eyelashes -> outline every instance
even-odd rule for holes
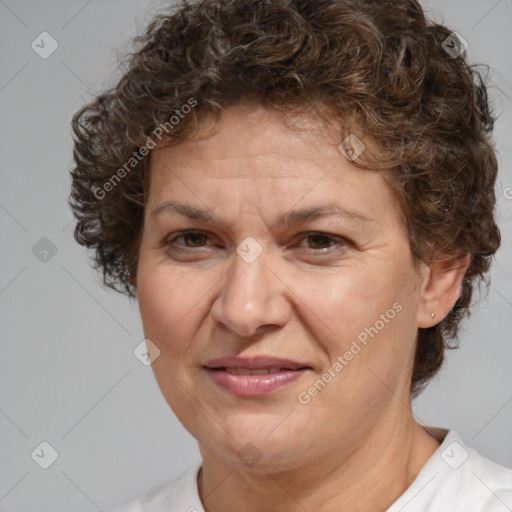
[[[177,240],[180,239],[184,239],[184,241],[188,235],[191,239],[195,239],[195,243],[193,240],[193,244],[197,243],[197,238],[201,239],[201,236],[203,240],[209,238],[208,236],[203,233],[196,231],[187,231],[179,234],[175,236],[171,239],[166,242],[166,245],[169,246]],[[198,247],[194,245],[193,247]],[[188,248],[190,247],[186,246],[184,246]]]
[[[294,243],[291,249],[300,250],[305,250],[313,253],[324,254],[341,248],[346,249],[351,243],[345,238],[318,231],[313,231],[299,234],[295,239],[299,238],[299,244]],[[201,231],[191,230],[175,233],[164,241],[161,246],[166,248],[167,252],[171,254],[176,251],[181,252],[196,253],[211,249],[219,248],[217,244],[207,245],[208,241],[212,241],[211,237]],[[306,246],[302,245],[306,241]]]

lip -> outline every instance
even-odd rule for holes
[[[311,369],[308,365],[287,359],[268,357],[245,358],[237,357],[226,357],[208,361],[204,367],[214,382],[227,391],[237,396],[244,397],[252,397],[270,395],[295,382],[306,372]],[[239,375],[226,372],[226,368],[234,368],[254,370],[270,368],[281,368],[277,373],[261,374]]]
[[[209,360],[204,366],[209,369],[224,368],[258,369],[262,369],[276,367],[292,370],[298,370],[302,368],[309,368],[308,364],[295,361],[289,359],[277,358],[269,356],[261,356],[249,358],[237,357],[226,357]]]

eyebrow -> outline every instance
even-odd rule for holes
[[[290,211],[282,215],[273,222],[271,229],[273,229],[296,225],[306,221],[329,216],[340,216],[353,221],[362,222],[371,222],[373,219],[356,210],[335,204],[324,204]],[[224,224],[215,215],[208,210],[186,204],[173,201],[168,201],[156,206],[151,212],[150,216],[154,217],[165,211],[170,210],[194,220],[200,221],[212,224]]]

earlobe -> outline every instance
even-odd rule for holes
[[[428,266],[430,271],[427,280],[428,280],[422,292],[417,321],[419,328],[428,328],[434,326],[445,318],[454,306],[460,296],[463,280],[466,272],[470,264],[471,258],[468,253],[466,256],[434,263]]]

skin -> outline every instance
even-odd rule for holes
[[[440,444],[412,417],[409,385],[418,328],[430,327],[446,316],[457,300],[468,259],[415,268],[395,197],[379,172],[358,169],[338,151],[339,134],[307,118],[295,118],[295,130],[284,125],[282,115],[259,108],[236,107],[225,111],[217,127],[205,124],[192,141],[152,151],[151,177],[137,273],[138,301],[145,334],[162,351],[152,366],[163,396],[186,429],[197,439],[204,464],[197,483],[206,512],[245,511],[375,511],[387,509],[407,488]],[[305,362],[313,368],[288,387],[266,397],[236,397],[216,385],[202,367],[209,359],[232,355],[250,356],[267,355]],[[357,335],[374,324],[396,302],[403,307],[307,406],[298,401],[298,393],[306,391],[346,352]],[[347,216],[327,216],[273,229],[272,224],[290,210],[330,203],[357,211],[369,219],[363,222]],[[189,219],[169,208],[151,216],[153,209],[169,200],[209,210],[220,223]],[[250,235],[264,250],[254,262],[248,264],[235,250]],[[236,453],[250,441],[262,456],[254,466],[245,465]],[[172,240],[181,230],[196,230],[206,236],[189,235]],[[331,238],[308,236],[313,232],[327,233]]]

